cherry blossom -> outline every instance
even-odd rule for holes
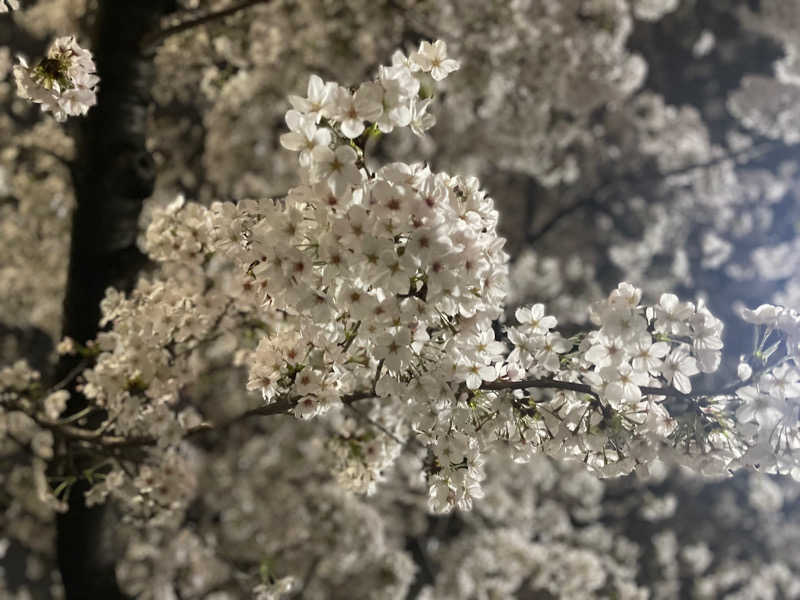
[[[68,116],[83,115],[96,103],[96,89],[99,79],[95,74],[95,66],[90,52],[79,46],[73,36],[56,38],[49,48],[45,59],[30,68],[25,58],[19,57],[19,64],[13,68],[19,96],[42,105],[43,111],[52,111],[57,121],[64,121]]]

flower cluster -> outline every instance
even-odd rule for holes
[[[603,476],[618,475],[659,460],[675,460],[703,469],[709,461],[720,471],[735,457],[724,436],[705,435],[695,438],[695,427],[724,421],[713,408],[690,401],[691,375],[716,370],[719,363],[722,324],[702,304],[684,303],[666,293],[655,307],[641,306],[641,290],[624,282],[605,300],[592,306],[592,316],[599,328],[567,339],[554,330],[558,321],[539,304],[516,310],[518,325],[506,329],[513,348],[505,359],[503,350],[495,348],[501,358],[488,373],[478,370],[475,382],[467,381],[460,396],[457,388],[445,386],[457,400],[445,403],[440,389],[438,402],[430,404],[430,416],[414,418],[414,429],[432,444],[433,454],[429,463],[430,507],[434,512],[466,507],[482,495],[483,465],[486,454],[503,447],[510,460],[525,462],[538,453],[581,462]],[[486,338],[480,344],[487,348],[500,343]]]
[[[243,282],[238,290],[227,290],[269,325],[254,350],[241,350],[237,360],[249,368],[248,389],[260,391],[267,404],[303,419],[326,415],[334,433],[329,445],[339,482],[351,489],[372,494],[408,441],[423,447],[430,510],[468,509],[482,494],[486,454],[505,447],[510,459],[524,462],[537,453],[580,461],[602,475],[616,475],[663,461],[677,461],[703,471],[725,472],[752,446],[736,434],[731,407],[735,394],[694,391],[691,377],[716,372],[721,360],[722,324],[703,303],[682,302],[673,294],[663,294],[655,306],[641,304],[642,290],[625,282],[589,311],[597,329],[567,339],[554,329],[558,322],[539,304],[517,310],[517,325],[506,328],[506,339],[498,338],[492,326],[507,296],[507,257],[496,231],[497,213],[474,179],[434,173],[424,164],[391,163],[373,170],[367,160],[367,141],[373,133],[414,126],[414,114],[425,124],[431,97],[422,98],[422,88],[454,67],[438,43],[424,44],[408,58],[398,52],[375,80],[351,89],[312,76],[305,97],[293,96],[282,145],[297,153],[304,181],[281,199],[215,203],[208,209],[178,201],[154,218],[146,236],[148,250],[163,261],[178,255],[195,262],[215,252],[236,264]],[[350,407],[359,418],[341,420],[341,407]]]
[[[637,386],[660,383],[657,378],[684,394],[691,392],[690,377],[701,371],[707,373],[715,372],[720,363],[723,325],[703,304],[682,303],[673,294],[663,294],[658,304],[646,310],[640,304],[641,290],[624,283],[611,293],[607,302],[596,304],[592,316],[600,326],[599,330],[588,335],[581,345],[586,348],[585,359],[593,365],[592,378],[605,399],[615,408],[624,403],[638,403],[642,398]]]
[[[505,295],[507,257],[495,232],[497,214],[490,199],[479,189],[477,180],[432,173],[426,165],[392,163],[374,172],[367,168],[360,137],[366,131],[387,131],[406,126],[420,133],[433,124],[426,111],[431,99],[420,99],[420,76],[426,73],[439,80],[458,65],[446,56],[443,42],[425,43],[408,58],[397,52],[390,67],[381,67],[377,80],[361,85],[355,92],[312,76],[306,98],[294,97],[286,121],[292,131],[282,137],[283,145],[299,153],[306,183],[291,190],[285,200],[212,206],[212,219],[218,246],[244,267],[264,302],[296,319],[298,329],[294,337],[264,338],[252,358],[250,388],[259,389],[270,402],[281,396],[300,397],[294,412],[305,419],[325,411],[335,399],[360,391],[366,373],[375,373],[376,393],[385,396],[395,394],[416,375],[438,368],[477,388],[476,373],[493,379],[485,370],[500,357],[490,328]]]
[[[424,43],[408,57],[396,52],[391,65],[380,68],[376,79],[351,89],[312,76],[305,97],[292,96],[283,146],[297,153],[303,182],[279,200],[247,200],[203,206],[180,199],[154,212],[142,246],[163,265],[161,279],[141,281],[129,299],[110,290],[102,305],[103,322],[115,325],[96,340],[97,363],[83,374],[82,391],[106,417],[107,435],[144,439],[170,455],[177,478],[145,465],[128,481],[115,470],[91,491],[92,502],[112,493],[134,495],[141,505],[180,504],[188,499],[193,477],[179,446],[183,437],[201,422],[203,409],[182,406],[180,389],[190,383],[198,350],[224,322],[229,328],[227,351],[249,370],[248,388],[263,394],[262,414],[289,412],[304,420],[326,415],[330,467],[344,487],[371,495],[410,444],[415,447],[427,484],[430,510],[468,509],[483,495],[486,457],[502,450],[510,460],[523,462],[538,454],[580,461],[601,475],[615,475],[673,459],[701,470],[719,472],[744,460],[747,465],[765,435],[747,425],[738,430],[732,415],[764,427],[775,426],[775,410],[764,408],[745,385],[724,392],[696,392],[691,377],[719,369],[723,324],[704,306],[665,293],[653,307],[642,304],[642,290],[625,282],[588,311],[597,328],[566,338],[541,303],[519,309],[504,335],[493,327],[506,301],[508,258],[496,230],[498,214],[476,179],[435,173],[425,164],[392,163],[373,168],[367,156],[370,136],[406,127],[421,135],[431,124],[432,85],[456,67],[442,42]],[[784,364],[765,364],[756,392],[794,394],[794,371]],[[772,455],[784,451],[771,437]]]
[[[685,402],[692,390],[690,378],[701,372],[710,373],[719,368],[722,324],[702,303],[681,302],[672,294],[663,294],[658,304],[648,307],[640,304],[642,290],[623,282],[605,301],[595,303],[591,309],[592,319],[600,328],[567,340],[553,330],[557,319],[546,315],[542,305],[519,309],[516,314],[519,326],[508,328],[508,336],[514,347],[504,368],[510,380],[528,378],[532,387],[551,387],[560,390],[550,398],[518,395],[522,412],[534,417],[519,437],[537,441],[547,453],[564,458],[576,458],[607,475],[625,472],[651,457],[664,456],[684,438],[690,425],[686,418]],[[695,453],[716,455],[722,469],[732,457],[716,446],[728,447],[723,440],[710,436],[701,442]],[[714,411],[697,405],[691,417],[716,422]]]
[[[225,298],[215,293],[201,294],[195,289],[162,281],[142,281],[129,299],[110,287],[101,305],[103,313],[102,324],[114,321],[114,328],[99,335],[95,348],[98,353],[95,366],[83,372],[82,393],[99,407],[108,412],[117,433],[130,436],[156,435],[162,447],[179,441],[184,432],[186,415],[179,419],[172,406],[177,403],[179,390],[191,377],[187,364],[192,349],[209,335],[223,320],[227,307]]]
[[[421,81],[415,74],[429,73],[433,80],[440,81],[459,67],[457,61],[447,58],[445,42],[439,41],[433,43],[423,41],[418,50],[407,57],[398,51],[392,56],[392,66],[381,66],[377,81],[367,82],[352,90],[332,82],[326,83],[315,74],[309,80],[307,97],[289,96],[294,109],[287,112],[286,121],[291,132],[281,136],[281,144],[287,149],[300,152],[300,166],[308,168],[312,161],[317,163],[318,180],[330,176],[331,189],[337,194],[344,191],[346,182],[358,183],[358,179],[351,169],[331,169],[334,159],[351,166],[356,160],[356,153],[340,143],[331,145],[332,140],[343,142],[357,138],[365,131],[365,122],[371,123],[374,131],[389,133],[396,127],[410,127],[418,135],[433,126],[435,120],[426,112],[433,99],[420,97]],[[323,119],[330,127],[317,127]]]
[[[740,363],[738,371],[742,384],[736,391],[738,408],[736,412],[737,430],[748,442],[749,449],[740,459],[741,464],[761,468],[766,471],[791,474],[795,479],[800,477],[800,315],[795,311],[771,305],[762,305],[753,310],[744,309],[741,316],[747,322],[754,324],[758,329],[757,345],[750,361]]]
[[[23,57],[19,57],[19,62],[13,69],[19,96],[41,105],[43,111],[52,111],[57,121],[64,121],[69,116],[85,115],[96,102],[96,89],[99,79],[95,73],[95,65],[92,58],[91,52],[79,46],[74,36],[59,37],[52,43],[45,58],[31,68]]]

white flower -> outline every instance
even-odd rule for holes
[[[294,406],[293,412],[296,417],[303,420],[307,420],[317,415],[319,411],[319,407],[316,398],[310,395],[300,399],[295,407]]]
[[[523,307],[516,310],[515,317],[525,330],[529,330],[530,333],[545,333],[557,325],[557,319],[553,316],[545,316],[545,308],[543,304],[539,303],[528,307]]]
[[[783,312],[783,308],[767,304],[763,304],[754,309],[741,308],[740,313],[741,318],[746,322],[757,325],[768,325],[772,327],[776,327],[779,318]]]
[[[647,374],[635,370],[627,363],[623,363],[617,366],[609,366],[605,367],[600,370],[600,375],[608,384],[605,389],[605,398],[614,406],[621,404],[634,404],[640,401],[642,396],[641,391],[639,386],[648,384],[649,379]]]
[[[693,339],[692,350],[697,359],[700,370],[707,373],[716,371],[721,361],[722,337],[723,324],[720,320],[713,316],[703,304],[699,303],[697,307],[697,312],[690,320],[692,330],[691,335]]]
[[[559,332],[548,332],[544,337],[543,347],[536,353],[536,358],[548,370],[554,372],[558,371],[560,366],[560,359],[559,355],[564,353],[571,349],[572,345],[569,341],[563,338]]]
[[[96,103],[96,96],[94,90],[83,87],[78,87],[64,91],[59,102],[60,106],[67,115],[85,115],[89,108]]]
[[[641,336],[635,345],[635,349],[633,355],[632,365],[635,369],[646,372],[657,373],[662,363],[662,359],[669,351],[669,345],[664,342],[659,342],[653,343],[651,336],[648,334]]]
[[[664,15],[675,10],[679,4],[679,0],[634,0],[633,5],[633,11],[636,18],[649,21],[654,21],[659,19]]]
[[[648,407],[646,413],[645,429],[660,437],[667,437],[677,428],[677,422],[671,417],[666,409],[663,405],[652,402],[648,402]]]
[[[750,421],[756,421],[764,429],[773,427],[781,418],[781,411],[776,408],[774,400],[767,394],[761,391],[755,386],[746,386],[737,390],[737,396],[741,399],[742,403],[736,413],[736,419],[741,423],[746,423]]]
[[[785,363],[776,367],[770,372],[763,376],[760,383],[764,391],[776,398],[780,400],[787,398],[797,398],[800,393],[800,373],[794,368]]]
[[[355,164],[358,156],[355,150],[349,146],[341,145],[332,150],[326,146],[317,146],[312,153],[313,161],[318,179],[327,180],[332,191],[338,196],[347,192],[350,187],[355,186],[361,183],[361,174]]]
[[[619,364],[626,356],[624,345],[621,340],[615,337],[607,337],[599,333],[594,339],[592,345],[585,354],[586,359],[597,366],[602,367]]]
[[[453,507],[455,503],[455,493],[450,488],[446,480],[441,479],[437,479],[431,483],[429,490],[428,505],[431,512],[436,513],[442,513],[450,511]]]
[[[412,119],[410,104],[411,99],[417,96],[419,88],[419,81],[414,77],[406,66],[388,67],[382,67],[380,73],[380,82],[383,87],[383,96],[382,100],[383,112],[377,122],[379,130],[384,133],[389,133],[396,127],[407,127]]]
[[[661,297],[658,305],[654,307],[655,327],[656,331],[676,335],[685,335],[688,331],[688,326],[687,322],[694,313],[694,306],[689,303],[681,303],[676,295],[664,293]]]
[[[450,73],[460,68],[459,63],[455,60],[447,58],[446,42],[438,40],[432,44],[426,41],[422,41],[418,51],[411,54],[410,61],[412,69],[430,73],[434,80],[439,81],[445,78]]]
[[[280,135],[280,142],[283,147],[293,151],[300,151],[299,162],[301,166],[306,167],[310,165],[313,151],[318,147],[327,147],[331,142],[331,133],[329,129],[323,128],[318,129],[312,116],[302,114],[295,110],[288,110],[285,119],[291,132]]]
[[[340,288],[336,297],[336,304],[339,309],[343,311],[347,311],[353,319],[362,319],[367,317],[373,312],[378,300],[372,295],[360,288],[354,285],[345,285]]]
[[[661,367],[661,372],[664,378],[675,387],[675,389],[685,394],[690,393],[692,388],[689,377],[700,373],[695,358],[690,356],[685,348],[679,347],[674,349],[664,361]]]
[[[478,335],[471,336],[469,340],[469,346],[466,352],[467,355],[481,359],[487,362],[496,361],[500,360],[505,349],[505,345],[501,342],[495,340],[494,331],[490,328],[479,331]]]
[[[749,379],[752,375],[752,367],[746,362],[740,362],[737,368],[737,375],[740,380],[745,381]]]
[[[67,355],[72,354],[76,352],[76,348],[75,341],[70,337],[66,336],[61,340],[57,346],[56,350],[59,355]]]
[[[95,67],[90,51],[79,47],[73,35],[56,39],[50,47],[45,58],[33,67],[29,67],[24,58],[20,57],[19,62],[13,69],[18,92],[21,97],[42,105],[42,111],[52,111],[58,121],[65,121],[67,116],[84,115],[96,102],[96,86],[100,79],[95,74]]]
[[[611,292],[609,296],[608,303],[612,308],[621,310],[628,309],[632,310],[636,309],[641,299],[642,290],[626,282],[621,282],[616,289]]]
[[[69,396],[69,392],[65,390],[60,390],[48,395],[44,400],[45,408],[45,413],[49,419],[56,420],[66,407]]]
[[[289,99],[293,107],[300,112],[313,117],[315,123],[319,122],[321,118],[329,116],[332,100],[337,87],[334,82],[325,83],[318,75],[311,75],[308,85],[307,92],[307,98],[303,98],[295,95],[290,95]]]
[[[477,360],[470,360],[465,362],[460,362],[457,366],[457,377],[465,381],[468,389],[478,389],[483,381],[491,382],[497,379],[498,374],[496,366],[492,365],[486,365]]]
[[[374,279],[374,283],[381,286],[385,291],[394,294],[407,294],[409,290],[410,280],[415,271],[414,261],[408,254],[398,255],[394,249],[388,249],[381,254],[376,268],[376,275]]]
[[[523,332],[517,328],[508,328],[507,332],[508,338],[515,347],[508,358],[508,363],[519,363],[522,368],[526,370],[533,366],[534,362],[534,355],[541,345],[541,336],[534,338]]]
[[[340,87],[336,91],[332,113],[332,118],[339,122],[342,134],[351,139],[358,137],[365,129],[364,120],[376,121],[383,111],[382,102],[383,90],[379,83],[367,83],[362,85],[356,93],[352,94],[346,88]]]
[[[431,98],[421,100],[415,97],[411,103],[411,117],[410,126],[413,133],[421,137],[428,129],[434,126],[436,121],[434,116],[427,113],[427,107],[433,102]]]
[[[322,391],[322,378],[319,372],[309,368],[304,368],[301,372],[297,374],[294,384],[294,389],[299,395],[304,396],[312,394],[316,395]]]
[[[411,345],[411,335],[407,327],[401,327],[394,333],[386,333],[379,337],[375,349],[375,357],[380,360],[384,360],[384,367],[391,372],[398,373],[406,369],[410,363],[412,358]]]
[[[384,101],[385,91],[383,86],[378,82],[367,82],[362,83],[355,95],[355,107],[360,118],[370,122],[374,122],[382,115],[384,108]]]

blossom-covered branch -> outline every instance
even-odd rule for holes
[[[508,257],[496,232],[497,213],[475,179],[434,173],[425,165],[393,163],[374,170],[365,159],[364,145],[372,134],[407,127],[420,136],[435,123],[429,111],[435,85],[458,67],[442,42],[423,42],[409,57],[397,52],[390,66],[381,67],[375,80],[350,89],[312,75],[305,96],[292,96],[281,144],[297,154],[305,181],[279,202],[269,200],[216,203],[208,208],[179,199],[154,215],[143,242],[148,253],[166,268],[191,269],[204,289],[182,289],[163,281],[142,282],[129,298],[110,290],[103,302],[103,322],[114,326],[99,338],[97,364],[83,373],[82,393],[108,413],[104,425],[90,432],[71,423],[40,422],[62,437],[102,448],[137,446],[162,451],[204,431],[219,430],[252,417],[291,413],[302,419],[333,419],[349,402],[363,401],[370,415],[364,421],[387,435],[338,438],[340,483],[371,493],[410,438],[427,447],[434,457],[425,467],[433,511],[466,508],[482,494],[484,456],[504,448],[509,460],[527,460],[538,454],[577,460],[603,476],[616,475],[660,461],[676,461],[703,471],[723,472],[739,464],[769,464],[780,472],[791,470],[795,447],[786,430],[778,439],[746,423],[763,415],[754,405],[761,388],[738,384],[694,392],[691,377],[717,371],[721,360],[722,324],[702,303],[683,302],[667,293],[653,306],[641,304],[641,290],[625,282],[590,310],[597,328],[565,339],[541,304],[519,309],[504,338],[497,340],[494,327],[506,294]],[[223,327],[257,336],[257,347],[240,351],[236,360],[249,370],[248,388],[260,392],[266,404],[217,421],[202,418],[193,407],[173,411],[190,379],[189,361]],[[753,373],[762,382],[795,377],[791,317],[783,318],[784,359],[760,363],[754,354]],[[229,263],[239,283],[215,282],[221,272],[210,257]],[[793,387],[784,397],[795,403]]]

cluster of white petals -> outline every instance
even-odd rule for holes
[[[376,79],[351,89],[311,76],[305,97],[293,96],[282,144],[297,155],[303,181],[280,200],[249,200],[203,206],[180,199],[155,212],[143,241],[148,253],[163,264],[209,280],[205,287],[188,279],[142,282],[129,300],[110,292],[103,304],[104,321],[115,325],[98,339],[98,364],[85,373],[84,393],[110,411],[110,433],[136,437],[156,433],[157,444],[167,451],[203,419],[198,413],[176,412],[181,388],[192,379],[189,357],[224,322],[257,335],[256,346],[237,350],[236,361],[249,369],[248,389],[260,392],[267,412],[292,412],[298,419],[324,418],[332,432],[326,445],[338,483],[360,493],[374,494],[408,444],[421,449],[430,510],[468,509],[483,495],[486,457],[498,453],[520,463],[538,454],[578,461],[604,477],[676,462],[703,472],[723,473],[749,459],[759,442],[757,432],[738,428],[733,416],[749,390],[697,391],[691,378],[716,372],[721,362],[722,324],[702,302],[684,302],[667,293],[653,306],[642,304],[642,290],[625,282],[588,311],[597,329],[566,338],[556,330],[557,320],[538,304],[516,310],[517,323],[501,332],[492,327],[506,301],[508,258],[496,230],[498,213],[475,179],[434,173],[424,164],[391,163],[373,170],[365,154],[371,135],[404,127],[426,129],[432,122],[420,80],[438,67],[437,78],[455,67],[442,43],[424,43],[408,57],[396,52],[391,65],[380,68]],[[172,476],[159,501],[180,503],[194,479],[188,466],[184,478]],[[124,485],[150,497],[158,487],[144,482],[165,477],[152,468]],[[769,381],[787,377],[778,364],[760,370]],[[235,276],[222,279],[217,259],[233,265]],[[772,456],[785,455],[784,446],[771,445]],[[98,485],[98,499],[112,491]],[[142,356],[141,348],[162,348]],[[169,460],[187,460],[180,451]],[[351,410],[358,419],[342,419]]]
[[[558,322],[539,304],[517,310],[517,324],[499,338],[492,326],[506,300],[507,257],[496,231],[497,213],[475,180],[433,173],[424,164],[392,163],[372,171],[366,159],[366,143],[372,134],[415,125],[410,115],[425,113],[431,99],[420,100],[420,73],[453,68],[442,43],[424,44],[408,58],[397,52],[390,67],[381,67],[377,79],[349,89],[312,75],[306,97],[293,96],[282,145],[297,153],[304,182],[281,199],[212,204],[210,209],[176,203],[174,224],[156,219],[146,235],[151,252],[163,246],[165,259],[172,250],[187,247],[190,254],[218,252],[240,267],[250,304],[262,306],[264,322],[283,314],[280,325],[240,358],[249,368],[249,389],[260,391],[267,404],[285,407],[303,420],[328,414],[337,433],[329,442],[339,482],[354,490],[372,494],[409,440],[428,449],[424,463],[431,510],[467,509],[482,495],[486,455],[504,448],[510,460],[525,461],[537,453],[579,461],[605,477],[676,461],[704,472],[722,473],[736,465],[753,444],[736,433],[732,411],[736,395],[694,391],[693,376],[715,373],[721,363],[722,324],[702,303],[682,302],[674,295],[664,293],[657,305],[641,304],[642,290],[625,282],[589,311],[597,329],[565,339],[555,328]],[[343,426],[338,416],[342,408],[357,409],[368,422],[377,423],[383,435],[362,427]]]
[[[43,111],[51,111],[58,121],[65,121],[68,116],[85,115],[96,102],[96,89],[99,79],[95,73],[95,65],[90,51],[79,46],[74,36],[64,36],[56,39],[49,48],[46,57],[33,66],[29,66],[26,59],[19,57],[19,64],[15,65],[13,70],[19,96],[41,105]]]
[[[736,390],[738,405],[736,412],[737,430],[748,442],[748,451],[740,460],[741,464],[756,467],[772,473],[790,474],[795,478],[800,478],[800,314],[793,310],[771,305],[762,305],[753,310],[742,309],[742,318],[757,327],[756,345],[752,359],[739,365],[738,373],[742,383]]]
[[[514,345],[506,370],[520,379],[526,377],[534,381],[532,387],[548,387],[537,383],[550,381],[550,387],[562,389],[551,398],[531,396],[517,399],[533,419],[522,439],[533,440],[550,454],[580,460],[606,475],[624,473],[652,459],[664,460],[680,443],[691,424],[686,421],[686,403],[692,391],[691,377],[701,372],[712,373],[719,367],[722,325],[703,304],[682,303],[672,294],[664,294],[656,306],[641,305],[641,290],[623,282],[605,301],[595,303],[591,309],[592,319],[600,328],[567,340],[552,330],[557,323],[554,317],[545,315],[542,304],[516,311],[520,326],[508,328],[509,339]],[[726,450],[717,447],[721,441],[708,437],[697,447],[686,445],[687,456],[680,460],[693,461],[689,456],[696,453],[720,459],[720,468],[725,467]],[[707,409],[697,407],[691,418],[707,419]]]

